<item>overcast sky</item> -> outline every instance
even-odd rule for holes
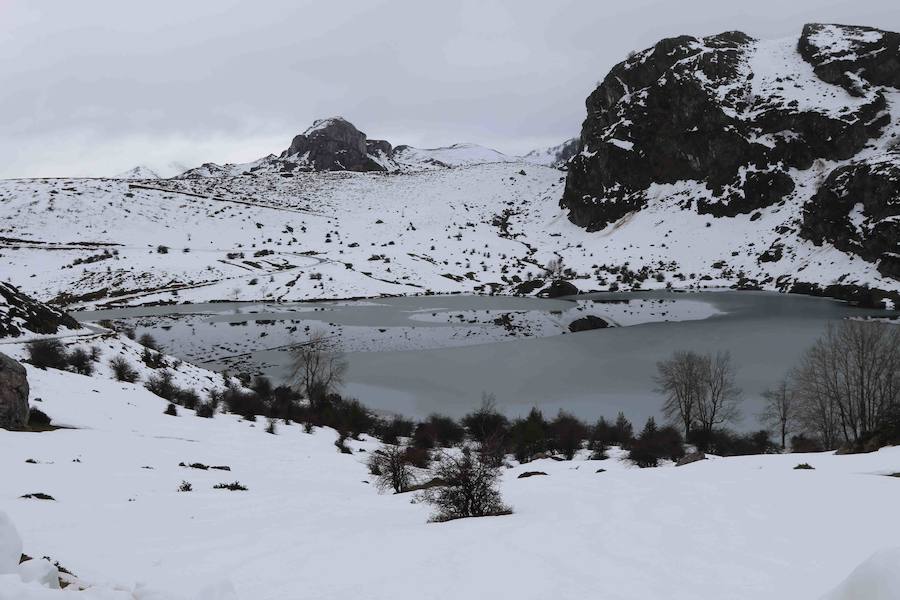
[[[806,21],[864,24],[900,31],[898,0],[751,0],[738,3],[727,0],[507,0],[244,1],[224,0],[0,0],[0,177],[111,175],[141,163],[174,175],[172,163],[194,166],[203,162],[245,162],[288,147],[291,137],[322,116],[342,115],[371,137],[428,148],[463,141],[485,144],[508,153],[521,153],[577,135],[584,116],[584,99],[606,72],[631,50],[650,46],[660,38],[681,34],[707,35],[737,28],[757,37],[795,36]]]

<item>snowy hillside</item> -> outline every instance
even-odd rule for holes
[[[141,180],[156,179],[162,178],[155,171],[143,165],[139,165],[112,177],[116,179]]]
[[[237,598],[262,600],[287,597],[400,599],[419,598],[424,584],[435,599],[468,597],[569,598],[598,596],[623,600],[654,598],[689,599],[723,597],[735,599],[819,598],[837,585],[874,552],[897,546],[900,528],[895,516],[900,490],[896,478],[900,447],[863,455],[801,454],[712,459],[682,467],[634,468],[613,448],[605,461],[540,459],[504,470],[502,496],[514,509],[514,515],[428,524],[430,509],[409,494],[392,495],[376,492],[364,461],[378,445],[370,438],[348,442],[354,453],[340,454],[335,447],[336,431],[322,427],[307,435],[299,425],[277,424],[276,436],[265,432],[265,425],[222,414],[203,420],[180,406],[176,417],[163,414],[166,403],[139,385],[27,366],[33,404],[69,428],[42,433],[0,431],[0,511],[7,513],[24,541],[21,553],[60,562],[76,587],[89,587],[84,598]],[[51,599],[61,595],[6,573],[2,548],[19,547],[0,515],[0,599]],[[870,589],[899,568],[896,551],[879,554],[830,598],[856,598],[852,591]],[[247,491],[212,489],[215,484],[239,481]],[[230,470],[188,468],[180,463],[226,467]],[[524,471],[542,471],[548,475],[519,479]],[[193,492],[178,492],[183,480],[192,484]],[[397,564],[416,577],[397,577]],[[21,497],[37,493],[47,494],[52,500]],[[793,469],[807,461],[815,470]],[[35,562],[27,572],[45,571]]]
[[[795,202],[763,208],[756,214],[724,219],[671,208],[667,194],[680,191],[677,186],[658,187],[645,208],[602,232],[589,232],[571,223],[557,203],[562,193],[564,174],[555,169],[518,163],[501,163],[399,174],[330,172],[166,180],[146,184],[111,180],[8,180],[0,182],[0,268],[8,279],[36,298],[78,304],[177,302],[217,299],[292,300],[461,292],[515,292],[521,283],[544,277],[544,267],[559,257],[580,290],[751,285],[786,290],[798,281],[820,284],[855,284],[897,291],[900,283],[877,272],[876,265],[826,244],[820,247],[793,234],[803,214]],[[781,246],[781,260],[758,260],[762,251]]]

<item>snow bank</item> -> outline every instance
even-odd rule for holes
[[[16,573],[22,551],[22,541],[10,518],[4,512],[0,511],[0,575]]]
[[[877,552],[858,566],[840,585],[821,600],[900,600],[900,547],[895,547]]]

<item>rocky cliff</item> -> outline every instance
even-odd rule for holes
[[[805,26],[798,38],[762,41],[737,31],[704,38],[684,36],[664,40],[616,65],[589,97],[577,153],[571,161],[561,204],[574,224],[598,231],[654,203],[723,219],[788,205],[799,207],[796,217],[778,224],[779,233],[798,236],[815,244],[828,244],[878,264],[880,273],[898,278],[898,244],[900,240],[900,154],[895,149],[900,139],[900,35],[865,27],[813,24]],[[778,258],[759,254],[762,261]]]

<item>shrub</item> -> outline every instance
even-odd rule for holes
[[[515,419],[509,431],[509,445],[516,459],[522,463],[531,461],[536,454],[546,452],[549,446],[548,439],[549,424],[545,420],[541,411],[533,407],[525,419]]]
[[[188,482],[183,480],[181,484],[178,489],[179,492],[191,492],[193,489],[192,484]]]
[[[26,349],[28,356],[28,360],[36,367],[44,369],[49,368],[63,370],[69,365],[64,345],[57,339],[38,339],[27,342]]]
[[[167,254],[169,250],[168,246],[163,245],[159,245],[156,249],[157,253],[162,254]]]
[[[162,373],[154,374],[149,377],[144,386],[150,392],[166,400],[173,401],[177,398],[179,390],[172,381],[173,375],[167,371],[163,371]]]
[[[196,410],[196,416],[206,418],[213,418],[216,410],[216,404],[210,402],[206,402],[199,405]]]
[[[654,417],[650,417],[640,435],[632,444],[629,454],[629,459],[642,468],[658,466],[659,460],[664,459],[676,460],[684,455],[683,443],[680,432],[673,427],[669,426],[661,428],[657,428]]]
[[[810,437],[804,434],[799,434],[791,437],[790,443],[792,452],[799,453],[820,452],[824,450],[824,447],[820,440],[816,438]]]
[[[70,367],[77,373],[88,376],[92,375],[94,370],[94,366],[89,353],[81,348],[75,348],[68,356],[68,362]]]
[[[723,456],[753,455],[777,452],[780,448],[770,440],[768,431],[764,430],[750,433],[739,434],[727,429],[714,429],[708,433],[698,430],[692,431],[688,441],[704,451]]]
[[[346,433],[340,433],[339,436],[335,442],[335,445],[341,453],[348,454],[352,454],[352,451],[346,444],[348,437]]]
[[[230,483],[220,483],[213,486],[213,489],[225,489],[231,491],[246,491],[249,489],[245,486],[244,486],[237,481]]]
[[[159,352],[160,351],[160,347],[158,343],[152,335],[148,333],[144,333],[137,339],[138,343],[146,348]]]
[[[449,417],[433,414],[425,421],[417,424],[413,433],[413,443],[417,448],[430,449],[436,447],[450,447],[462,442],[465,436],[465,429]]]
[[[178,416],[177,410],[175,404],[171,403],[169,403],[165,411],[164,410],[164,414],[171,416]]]
[[[393,445],[397,445],[400,438],[405,438],[413,436],[414,424],[412,421],[399,416],[394,416],[389,420],[381,422],[378,427],[378,437],[386,444]]]
[[[242,416],[247,419],[255,419],[255,415],[265,415],[268,411],[268,405],[258,395],[252,392],[246,392],[235,386],[230,386],[224,391],[223,400],[228,411]]]
[[[276,428],[276,423],[275,419],[270,418],[269,420],[268,418],[268,424],[266,428],[266,432],[270,434],[275,434],[277,433]]]
[[[166,367],[164,356],[160,353],[147,348],[145,348],[142,353],[141,359],[150,369],[158,369]]]
[[[563,454],[567,460],[572,460],[577,452],[582,446],[582,441],[587,437],[588,431],[587,427],[578,419],[572,415],[561,410],[558,415],[550,425],[553,448]]]
[[[126,382],[133,383],[138,380],[139,374],[124,357],[118,356],[110,360],[110,366],[116,380]]]
[[[384,445],[369,456],[368,465],[371,474],[376,477],[376,485],[380,490],[393,489],[396,494],[406,491],[415,481],[405,449],[392,445]]]
[[[801,463],[794,467],[794,470],[814,470],[814,467],[812,466],[808,463]]]
[[[503,503],[497,484],[499,477],[499,469],[469,447],[464,447],[458,455],[444,453],[434,469],[434,477],[442,481],[443,485],[431,488],[423,492],[422,498],[437,509],[431,519],[435,523],[461,518],[511,514],[512,510]]]
[[[177,403],[186,408],[192,410],[196,409],[200,405],[201,400],[197,392],[191,389],[185,389],[181,388],[176,390],[175,397]]]

